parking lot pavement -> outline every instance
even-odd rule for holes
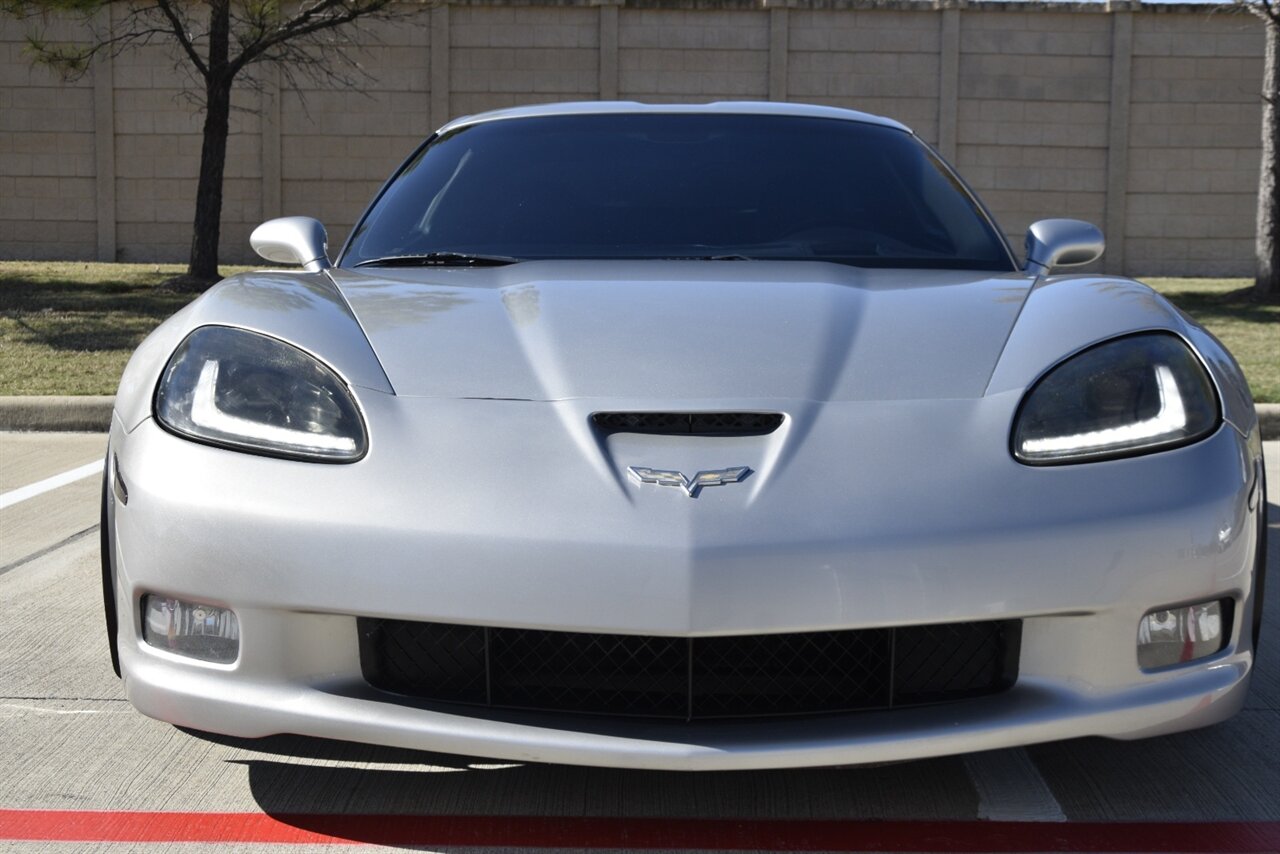
[[[334,841],[481,851],[616,849],[991,850],[1275,851],[1280,842],[1280,655],[1266,655],[1266,638],[1280,651],[1280,584],[1270,584],[1264,642],[1247,708],[1230,721],[1207,729],[1133,743],[1092,739],[870,768],[688,774],[518,764],[282,736],[253,742],[189,733],[134,712],[110,668],[101,616],[97,539],[98,477],[88,476],[0,509],[4,569],[0,574],[0,834],[0,850],[73,852],[169,848],[184,851],[330,850]],[[0,496],[102,458],[105,436],[0,434]],[[1267,445],[1269,482],[1280,486],[1280,441]],[[1280,508],[1273,494],[1270,515],[1274,543],[1280,544]],[[1280,579],[1280,545],[1271,551],[1271,578]]]
[[[106,434],[34,432],[30,433],[0,433],[0,495],[75,468],[87,462],[100,462],[105,452]]]
[[[44,549],[53,548],[73,538],[86,536],[96,529],[98,521],[98,491],[101,485],[98,477],[82,476],[85,471],[102,463],[106,445],[106,435],[70,433],[1,433],[0,438],[0,576]],[[81,477],[56,489],[47,481],[70,472]],[[26,499],[21,493],[26,489],[37,494]],[[6,506],[5,496],[15,503]]]

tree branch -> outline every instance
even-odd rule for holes
[[[243,47],[239,56],[231,63],[233,73],[264,56],[271,49],[297,39],[349,23],[359,18],[375,16],[387,9],[394,0],[362,0],[349,4],[344,0],[320,0],[280,25],[272,32],[262,38]]]
[[[1233,5],[1235,9],[1249,12],[1273,26],[1280,26],[1280,8],[1276,4],[1276,0],[1233,0]]]
[[[209,74],[208,67],[195,48],[187,33],[187,27],[173,4],[168,0],[155,0],[156,6],[169,22],[172,32],[183,50],[201,75],[207,78]]]
[[[71,81],[79,79],[87,72],[94,57],[103,52],[115,57],[131,46],[149,44],[155,35],[169,36],[168,28],[153,27],[132,28],[117,35],[98,37],[88,47],[80,47],[64,44],[52,44],[33,34],[26,36],[27,50],[34,55],[36,61],[49,66],[55,70],[66,80]]]

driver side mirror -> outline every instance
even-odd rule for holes
[[[1048,219],[1038,221],[1030,226],[1026,235],[1026,272],[1046,276],[1053,268],[1088,264],[1101,256],[1105,248],[1105,240],[1101,231],[1095,226],[1084,221],[1069,219]]]
[[[327,256],[327,232],[319,221],[309,217],[294,216],[273,219],[260,224],[250,235],[251,246],[260,256],[269,261],[282,264],[299,264],[310,273],[328,269],[331,265]]]

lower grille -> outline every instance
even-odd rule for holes
[[[418,698],[495,707],[688,720],[825,713],[917,705],[991,694],[1007,689],[1016,681],[1021,628],[1018,620],[805,633],[687,638],[544,631],[361,618],[359,624],[361,662],[365,679],[377,689]]]

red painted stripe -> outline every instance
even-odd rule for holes
[[[463,846],[722,850],[771,849],[784,851],[1125,852],[1255,852],[1271,854],[1280,850],[1280,822],[1086,823],[943,821],[764,820],[514,816],[438,816],[78,811],[0,810],[0,840],[153,843],[157,842],[377,844],[411,846]]]

